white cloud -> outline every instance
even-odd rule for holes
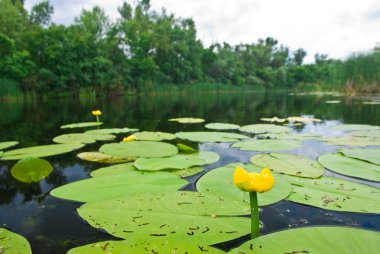
[[[294,50],[301,47],[308,52],[307,61],[312,61],[315,53],[325,53],[334,58],[344,58],[352,52],[367,51],[373,48],[377,42],[380,42],[380,1],[376,0],[363,0],[359,1],[339,0],[237,0],[230,1],[213,0],[151,0],[152,9],[159,10],[164,7],[169,11],[181,17],[192,17],[196,24],[199,38],[207,45],[213,42],[221,42],[225,41],[231,44],[256,42],[260,38],[273,37]],[[107,1],[97,0],[82,0],[78,1],[70,0],[63,1],[50,0],[55,7],[54,22],[68,24],[72,22],[74,17],[79,15],[83,8],[90,8],[95,5],[99,5],[114,19],[118,16],[117,7],[121,5],[122,0]],[[39,0],[26,0],[28,9]]]

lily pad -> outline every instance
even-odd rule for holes
[[[25,238],[20,235],[14,233],[4,228],[0,228],[0,253],[9,254],[32,254],[32,251],[30,246],[28,242]]]
[[[363,179],[380,182],[380,165],[376,165],[369,162],[364,161],[344,156],[341,154],[338,153],[334,154],[326,154],[319,156],[318,160],[323,166],[330,170],[341,174],[358,178]]]
[[[111,155],[123,157],[143,157],[147,158],[154,157],[165,157],[172,156],[178,153],[177,147],[171,144],[166,143],[162,142],[146,141],[134,141],[132,142],[124,142],[118,143],[106,144],[100,147],[100,152]]]
[[[234,133],[220,132],[179,132],[175,134],[177,135],[176,136],[181,139],[188,140],[195,142],[236,142],[242,139],[246,139],[250,137],[243,135]]]
[[[342,150],[338,150],[345,155],[345,156],[358,159],[361,160],[367,161],[375,164],[380,165],[380,149],[340,149]]]
[[[320,140],[321,138],[321,136],[317,134],[301,133],[284,133],[286,134],[280,133],[275,134],[273,133],[265,133],[267,134],[262,134],[258,135],[259,137],[266,138],[274,139],[291,140]]]
[[[175,135],[171,133],[161,132],[151,132],[145,131],[143,132],[138,132],[133,134],[135,137],[136,135],[137,140],[146,141],[156,141],[171,140],[176,139],[176,137]]]
[[[305,117],[291,116],[293,117],[288,117],[287,120],[291,122],[299,122],[304,123],[317,122],[321,122],[321,119],[314,118],[310,117]]]
[[[8,141],[6,142],[0,142],[0,151],[5,149],[16,145],[20,143],[17,141]]]
[[[242,165],[237,163],[233,163],[210,171],[204,175],[197,181],[196,186],[200,193],[208,193],[220,195],[220,196],[237,200],[244,200],[249,203],[249,198],[247,194],[238,189],[233,183],[233,176],[236,166],[238,165],[244,168],[250,172],[260,172],[262,168],[252,164],[248,164]],[[263,193],[258,193],[258,201],[260,206],[270,205],[286,198],[290,193],[292,189],[290,185],[286,181],[282,180],[282,177],[278,174],[274,173],[275,181],[273,189],[267,192]]]
[[[53,166],[47,161],[43,159],[37,158],[26,158],[17,162],[11,169],[11,173],[14,178],[25,183],[38,182],[48,176],[53,170]]]
[[[380,105],[380,101],[365,101],[367,102],[363,102],[362,104],[369,105]]]
[[[172,174],[165,172],[159,172],[145,173],[133,170],[119,174],[115,174],[104,176],[100,176],[79,181],[67,184],[52,190],[50,194],[55,197],[76,201],[85,202],[89,202],[98,200],[102,200],[114,198],[126,195],[130,196],[137,195],[148,192],[156,192],[175,191],[187,184],[188,182],[179,178]]]
[[[210,123],[205,125],[205,128],[209,129],[222,130],[235,130],[240,128],[240,126],[235,124],[223,123]]]
[[[57,143],[68,144],[74,143],[81,144],[89,144],[94,143],[97,141],[107,141],[112,140],[116,138],[116,136],[107,134],[98,134],[78,133],[71,133],[69,134],[65,134],[58,136],[53,139],[53,141]]]
[[[116,175],[121,174],[127,172],[134,171],[138,170],[134,167],[133,163],[124,163],[122,164],[114,165],[98,169],[91,172],[90,175],[93,177],[105,176]]]
[[[85,145],[81,144],[52,144],[50,145],[46,145],[30,147],[17,149],[4,152],[4,153],[0,159],[1,160],[18,160],[29,157],[45,157],[62,154],[74,151],[81,148]]]
[[[242,253],[259,254],[267,254],[282,253],[286,254],[297,253],[323,253],[346,254],[371,253],[375,253],[379,252],[380,233],[372,231],[360,229],[344,227],[305,227],[303,228],[291,229],[268,234],[249,241],[227,253],[234,254]]]
[[[189,154],[196,153],[199,151],[189,146],[182,144],[179,143],[178,145],[177,143],[177,147],[180,153],[185,154]]]
[[[255,124],[251,125],[248,125],[240,127],[240,131],[253,134],[272,133],[286,133],[291,131],[291,128],[285,126],[281,126],[272,124]]]
[[[198,118],[186,117],[184,118],[173,118],[168,120],[168,121],[172,121],[184,124],[186,124],[201,123],[205,121],[204,119]]]
[[[242,149],[240,150],[257,151],[270,151],[285,150],[289,150],[297,148],[302,145],[302,142],[297,140],[277,140],[261,139],[259,140],[253,140],[238,142],[232,145],[232,147],[236,147]]]
[[[129,128],[125,127],[126,128],[115,128],[99,129],[86,131],[85,133],[94,134],[115,134],[126,133],[138,131],[138,129]]]
[[[94,227],[103,229],[114,236],[125,239],[143,239],[149,242],[153,243],[178,240],[193,243],[209,245],[233,239],[244,235],[250,232],[250,224],[248,218],[240,217],[230,217],[233,215],[241,215],[249,213],[249,207],[247,203],[236,200],[231,200],[224,197],[209,195],[202,193],[177,191],[179,192],[159,193],[148,193],[132,196],[129,195],[110,200],[86,203],[77,209],[79,215]]]
[[[77,153],[77,157],[83,160],[94,162],[103,163],[107,163],[111,164],[118,163],[124,163],[134,161],[138,158],[136,157],[124,157],[114,156],[106,154],[99,152],[83,152],[78,154]]]
[[[291,194],[286,198],[289,200],[298,203],[335,211],[342,211],[362,213],[380,213],[380,189],[366,185],[353,182],[342,179],[324,176],[318,179],[312,179],[288,176],[284,174],[283,176],[293,187]]]
[[[285,118],[271,117],[273,118],[260,118],[261,121],[272,122],[276,122],[283,123],[287,121],[287,119]]]
[[[365,137],[375,139],[380,139],[380,130],[373,130],[369,131],[351,131],[349,134],[354,137]]]
[[[323,141],[327,143],[332,145],[343,146],[351,146],[349,147],[358,146],[380,146],[380,139],[376,139],[364,137],[348,137],[344,136],[346,137],[332,137],[321,139]]]
[[[183,169],[177,170],[165,170],[165,172],[168,172],[180,177],[183,178],[187,177],[192,176],[201,172],[205,170],[201,167],[192,167],[190,168]]]
[[[325,101],[325,103],[330,104],[339,104],[342,102],[338,100],[328,100],[330,101]]]
[[[276,172],[282,173],[286,174],[300,177],[315,178],[322,176],[324,172],[324,168],[317,162],[308,158],[300,156],[289,154],[272,153],[268,154],[259,154],[250,158],[251,162],[262,167],[267,167]]]
[[[352,131],[369,130],[379,130],[380,128],[380,126],[367,125],[355,124],[340,124],[342,125],[337,125],[332,127],[331,129],[333,130],[348,131]]]
[[[82,128],[89,127],[98,126],[104,124],[101,122],[83,122],[81,123],[75,123],[64,125],[59,128],[63,129],[78,128]]]

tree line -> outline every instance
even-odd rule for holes
[[[149,0],[139,0],[132,4],[125,2],[118,8],[120,17],[112,22],[102,9],[96,6],[89,10],[84,9],[71,25],[65,26],[52,23],[51,18],[55,8],[47,1],[43,1],[33,6],[29,13],[24,7],[22,0],[0,0],[0,96],[15,95],[26,93],[41,94],[58,94],[67,93],[78,94],[84,91],[90,91],[98,94],[121,93],[125,91],[140,92],[169,85],[177,87],[196,86],[200,84],[222,84],[233,87],[262,87],[285,88],[303,87],[322,88],[339,90],[344,88],[355,91],[359,90],[378,91],[380,78],[380,49],[376,48],[368,54],[353,55],[345,61],[329,59],[327,55],[317,53],[314,64],[302,64],[307,52],[301,48],[293,51],[273,38],[259,39],[256,43],[233,45],[226,43],[214,43],[206,48],[198,38],[194,21],[190,18],[179,18],[163,9],[159,12],[151,10]]]

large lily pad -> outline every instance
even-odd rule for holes
[[[248,125],[240,127],[240,131],[249,133],[253,134],[272,133],[283,133],[290,132],[291,130],[291,128],[285,126],[281,126],[272,124],[255,124],[251,125]]]
[[[178,150],[176,146],[166,143],[162,142],[146,141],[134,141],[132,142],[126,142],[107,144],[103,145],[100,149],[100,151],[106,154],[123,157],[144,157],[148,158],[153,157],[165,157],[172,156],[178,153]]]
[[[24,158],[16,163],[11,169],[11,173],[14,178],[20,181],[28,183],[34,182],[38,182],[48,176],[53,170],[53,166],[47,161],[43,159],[37,158]]]
[[[114,165],[102,168],[100,168],[91,172],[90,174],[92,177],[107,176],[121,174],[123,173],[138,170],[134,167],[133,163],[124,163],[122,164]]]
[[[267,133],[265,134],[260,134],[259,137],[266,138],[274,139],[289,140],[320,140],[321,138],[321,136],[317,134],[301,133]]]
[[[75,123],[64,125],[59,128],[63,129],[80,128],[90,127],[97,126],[104,124],[101,122],[84,122],[80,123]]]
[[[373,253],[378,253],[379,250],[380,234],[376,232],[360,229],[341,227],[305,227],[303,228],[291,229],[273,233],[258,237],[245,243],[237,248],[227,253],[234,254],[242,253],[259,254],[284,254],[323,253],[346,254]]]
[[[17,141],[8,141],[6,142],[0,142],[0,151],[5,149],[16,145],[20,143]]]
[[[222,130],[235,130],[240,128],[240,126],[235,124],[223,123],[209,123],[205,125],[205,128],[209,129]]]
[[[380,149],[342,149],[339,151],[345,155],[345,156],[354,158],[370,162],[375,164],[380,165]]]
[[[114,156],[106,154],[99,152],[83,152],[78,154],[77,153],[77,157],[83,160],[94,162],[103,163],[107,163],[111,164],[118,163],[124,163],[134,161],[138,158],[134,157],[124,157]]]
[[[162,172],[144,173],[139,171],[131,170],[124,173],[96,177],[75,182],[59,187],[50,192],[51,195],[59,198],[83,202],[88,202],[92,201],[109,199],[126,195],[130,196],[150,192],[156,192],[175,191],[187,184],[188,182],[179,178],[173,174]]]
[[[8,230],[4,228],[0,228],[0,253],[9,254],[32,254],[31,248],[27,240],[23,237]]]
[[[319,163],[313,160],[300,156],[289,154],[271,153],[269,154],[259,154],[250,158],[251,162],[262,167],[267,167],[276,172],[282,173],[295,176],[311,178],[317,178],[323,175],[325,169]]]
[[[319,156],[318,160],[323,166],[332,171],[345,175],[363,179],[380,182],[380,165],[376,165],[369,162],[348,157],[342,155],[342,154],[337,153],[335,154],[326,154]]]
[[[46,145],[30,147],[17,149],[4,152],[4,153],[0,159],[1,160],[18,160],[29,157],[45,157],[50,156],[67,153],[81,148],[85,145],[81,144],[53,144],[49,145]]]
[[[175,135],[171,133],[161,132],[151,132],[145,131],[143,132],[138,132],[133,134],[135,137],[136,135],[137,140],[148,141],[155,141],[172,140],[176,138],[176,136]]]
[[[168,121],[172,121],[184,124],[186,124],[201,123],[205,121],[206,120],[199,118],[185,117],[183,118],[173,118],[168,120]]]
[[[232,147],[236,147],[242,149],[240,150],[257,151],[270,151],[285,150],[289,150],[294,149],[302,145],[302,142],[297,140],[275,140],[265,139],[262,139],[258,140],[253,140],[238,142],[232,145]]]
[[[220,132],[179,132],[175,134],[178,138],[192,141],[197,142],[236,142],[242,139],[246,139],[250,137],[243,135],[234,133]]]
[[[357,146],[380,146],[380,139],[376,139],[367,137],[349,137],[345,136],[343,137],[330,137],[322,139],[323,141],[328,143],[332,145],[343,146],[352,146],[350,147]]]
[[[215,193],[221,196],[237,200],[244,200],[249,202],[249,198],[247,194],[238,189],[233,183],[233,176],[236,166],[239,165],[246,169],[247,171],[252,172],[260,172],[262,168],[251,164],[242,165],[237,163],[233,163],[210,171],[204,175],[197,181],[196,186],[199,192],[204,193]],[[275,181],[273,189],[267,192],[263,193],[258,193],[258,201],[260,206],[270,205],[279,201],[286,198],[290,193],[292,188],[286,181],[282,180],[282,177],[278,174],[274,173]]]
[[[115,128],[99,129],[86,131],[85,133],[94,134],[115,134],[126,133],[138,131],[138,129],[129,128],[125,127],[126,128]]]
[[[353,131],[349,133],[351,136],[358,137],[365,137],[375,139],[380,139],[380,130],[373,130],[369,131],[363,130],[365,131]]]
[[[116,136],[107,134],[99,134],[79,133],[71,133],[69,134],[65,134],[58,136],[53,139],[53,141],[57,143],[68,144],[72,143],[85,144],[89,144],[94,143],[97,141],[107,141],[112,140],[116,138]]]
[[[367,125],[357,124],[340,124],[342,125],[337,125],[332,127],[331,129],[335,130],[346,131],[355,131],[372,130],[380,130],[380,126]]]
[[[80,216],[89,222],[92,226],[103,229],[114,236],[125,239],[143,239],[147,241],[156,243],[174,240],[187,241],[190,243],[205,244],[213,244],[233,239],[246,234],[250,232],[250,224],[248,218],[240,217],[229,217],[233,215],[240,215],[249,213],[249,207],[247,203],[218,196],[208,195],[203,193],[191,192],[179,192],[161,193],[157,194],[153,193],[147,193],[136,196],[129,195],[110,200],[86,203],[77,209]]]
[[[294,187],[287,199],[294,202],[330,210],[363,213],[380,213],[380,190],[377,188],[337,178],[329,177],[324,176],[318,179],[312,179],[288,176],[284,175],[283,177]]]
[[[305,117],[299,116],[290,116],[292,117],[288,117],[287,120],[291,122],[297,122],[306,123],[317,122],[321,122],[321,119],[313,118],[314,117],[309,117],[303,116]]]

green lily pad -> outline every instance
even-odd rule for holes
[[[376,139],[364,137],[331,137],[322,139],[321,140],[327,143],[332,145],[343,146],[352,146],[350,147],[357,146],[380,146],[380,139]]]
[[[124,163],[122,164],[114,165],[106,167],[100,168],[91,172],[90,175],[93,177],[105,176],[122,174],[123,173],[138,170],[134,167],[133,163]]]
[[[330,170],[341,174],[358,178],[363,179],[380,182],[380,165],[376,165],[369,162],[348,157],[342,155],[342,154],[337,153],[335,154],[327,154],[321,155],[318,159],[319,163],[320,163],[325,167]]]
[[[75,123],[64,125],[59,128],[63,129],[78,128],[82,128],[89,127],[98,126],[104,124],[101,122],[84,122],[82,123]]]
[[[173,118],[168,120],[168,121],[172,121],[184,124],[186,124],[201,123],[205,121],[204,119],[198,118],[186,117],[184,118]]]
[[[176,137],[175,135],[171,133],[161,132],[151,132],[145,131],[143,132],[138,132],[133,134],[135,137],[136,135],[137,140],[148,141],[156,141],[171,140],[176,139]]]
[[[50,145],[46,145],[30,147],[17,149],[4,152],[4,153],[0,159],[1,160],[19,160],[24,158],[33,157],[45,157],[62,154],[74,151],[81,148],[85,145],[81,144],[52,144]]]
[[[321,253],[348,254],[371,253],[375,253],[379,252],[380,233],[372,231],[360,229],[344,227],[306,227],[302,228],[298,228],[281,231],[258,237],[245,243],[237,248],[227,253],[234,254],[242,253],[259,254],[273,254],[278,253],[285,254],[300,253],[298,254],[309,253]]]
[[[165,172],[160,172],[144,173],[140,171],[131,170],[124,173],[95,177],[64,185],[51,191],[51,195],[59,198],[83,202],[88,202],[92,201],[109,199],[126,195],[130,196],[137,195],[147,192],[156,192],[175,191],[187,184],[188,182],[179,178],[172,174]]]
[[[363,102],[362,104],[369,105],[380,105],[380,101],[365,101],[367,102]]]
[[[271,124],[254,124],[252,125],[248,125],[240,127],[240,131],[253,134],[272,133],[284,133],[291,132],[291,128],[290,128],[286,126],[282,126]]]
[[[25,183],[38,182],[48,176],[53,170],[53,166],[47,161],[43,159],[37,158],[24,158],[16,163],[11,169],[11,173],[14,178]]]
[[[283,123],[287,121],[287,119],[285,118],[279,118],[275,116],[276,117],[268,118],[260,118],[261,121],[270,122],[276,122]]]
[[[324,172],[324,168],[317,162],[308,158],[300,156],[289,154],[272,153],[268,154],[259,154],[250,158],[251,162],[262,167],[267,167],[276,172],[282,173],[286,174],[300,177],[315,178],[322,176]]]
[[[0,228],[0,253],[9,254],[32,254],[32,251],[30,246],[28,242],[25,238],[20,235],[14,233],[4,228]]]
[[[0,142],[0,150],[4,150],[5,149],[16,145],[20,143],[17,141],[8,141],[6,142]]]
[[[177,144],[177,147],[180,153],[187,154],[197,153],[199,151],[189,146],[182,144],[178,143],[180,144]]]
[[[290,122],[299,122],[304,123],[317,122],[321,122],[321,119],[314,118],[310,117],[304,117],[292,116],[287,118],[287,120]]]
[[[300,141],[307,140],[320,140],[321,138],[321,136],[317,134],[295,133],[268,133],[264,134],[260,134],[257,136],[264,138],[276,139],[287,140],[302,140]]]
[[[157,253],[155,254],[164,253],[181,253],[202,254],[206,253],[221,254],[226,253],[210,246],[204,245],[200,245],[196,243],[178,239],[169,240],[165,240],[165,242],[161,242],[159,239],[156,241],[149,241],[145,240],[137,241],[126,240],[120,241],[107,241],[89,244],[84,246],[74,248],[68,251],[67,254],[99,254],[110,253],[114,254],[137,253]]]
[[[138,129],[129,128],[125,127],[126,128],[115,128],[99,129],[86,131],[85,133],[92,134],[115,134],[126,133],[138,131]]]
[[[175,134],[177,135],[176,136],[181,139],[188,140],[195,142],[236,142],[242,139],[246,139],[250,137],[243,135],[234,133],[220,132],[179,132]]]
[[[379,130],[380,128],[380,126],[367,125],[355,124],[340,124],[342,125],[337,125],[332,127],[331,129],[333,130],[348,131],[373,130]]]
[[[283,176],[293,187],[291,194],[286,198],[289,200],[298,203],[335,211],[342,211],[362,213],[380,213],[380,190],[377,188],[337,178],[329,177],[324,176],[318,179],[312,179],[288,176],[284,174]]]
[[[103,163],[107,163],[111,164],[118,163],[124,163],[134,161],[138,158],[136,157],[124,157],[114,156],[106,154],[99,152],[83,152],[78,154],[77,153],[77,157],[83,160],[94,162]]]
[[[111,155],[123,157],[144,157],[148,158],[153,157],[165,157],[172,156],[178,153],[177,147],[171,144],[166,143],[162,142],[146,141],[133,141],[131,142],[124,142],[118,143],[106,144],[100,147],[100,152]]]
[[[68,144],[74,143],[83,144],[89,144],[94,143],[97,141],[107,141],[112,140],[116,138],[116,136],[107,134],[98,134],[78,133],[71,133],[69,134],[65,134],[58,136],[53,139],[53,141],[57,143]]]
[[[244,200],[249,203],[249,194],[238,189],[233,183],[233,176],[235,169],[237,165],[241,166],[250,172],[259,172],[263,169],[253,164],[245,164],[245,165],[234,163],[210,171],[204,175],[197,181],[196,186],[200,193],[209,193],[214,194],[214,193],[223,197],[230,198],[236,200]],[[282,180],[282,177],[278,174],[274,173],[275,181],[273,189],[267,192],[263,193],[258,193],[258,201],[260,206],[270,205],[286,198],[290,193],[292,189],[290,185],[286,181]]]
[[[235,130],[240,128],[240,126],[235,124],[223,123],[209,123],[205,125],[205,128],[209,129],[222,130]]]
[[[340,149],[342,150],[338,150],[345,155],[345,156],[358,159],[361,160],[367,161],[375,164],[380,165],[380,149]]]
[[[380,130],[373,130],[369,131],[351,131],[349,134],[354,137],[365,137],[375,139],[380,139]]]
[[[174,240],[187,241],[190,243],[205,244],[209,245],[233,239],[244,235],[250,232],[250,223],[248,218],[240,217],[230,217],[233,215],[241,215],[249,213],[249,204],[236,200],[231,200],[224,197],[209,195],[202,193],[177,191],[179,192],[159,193],[148,193],[131,196],[129,195],[110,200],[105,200],[97,202],[90,202],[83,205],[77,209],[79,215],[94,227],[103,229],[114,236],[125,239],[143,239],[151,243],[161,243]]]
[[[232,147],[240,148],[241,150],[256,151],[270,151],[285,150],[289,150],[297,148],[301,146],[303,142],[296,140],[275,140],[265,139],[261,139],[259,140],[253,140],[238,142],[232,145]]]
[[[338,100],[328,100],[330,101],[325,101],[325,103],[330,104],[339,104],[342,102]]]
[[[201,172],[205,170],[201,167],[192,167],[190,168],[183,169],[177,170],[165,170],[165,172],[168,172],[180,177],[183,178],[187,177],[192,176]]]

